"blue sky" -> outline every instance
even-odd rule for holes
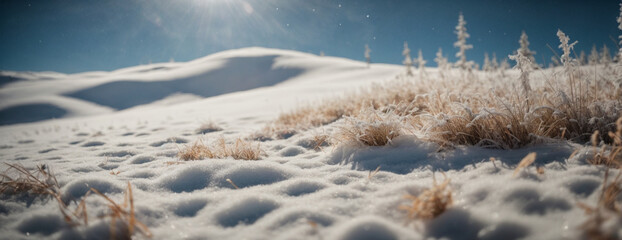
[[[76,72],[117,69],[151,62],[186,61],[224,50],[252,46],[289,49],[318,54],[322,51],[327,55],[364,60],[364,44],[370,44],[372,62],[400,64],[403,59],[401,53],[404,41],[408,42],[413,53],[421,48],[429,66],[434,66],[433,57],[440,46],[451,61],[456,61],[453,43],[456,38],[454,31],[459,12],[463,12],[474,48],[467,52],[467,58],[481,63],[485,52],[495,52],[498,57],[505,57],[518,47],[518,40],[522,29],[527,33],[538,62],[548,62],[553,54],[546,44],[556,49],[559,42],[555,34],[558,28],[565,32],[573,41],[578,39],[577,52],[584,50],[587,54],[595,43],[599,49],[605,44],[611,49],[618,49],[614,40],[622,33],[617,28],[616,18],[620,12],[617,0],[478,0],[468,1],[433,0],[427,1],[367,0],[119,0],[0,0],[0,70]]]

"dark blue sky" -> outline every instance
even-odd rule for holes
[[[576,44],[577,54],[583,49],[588,53],[594,43],[601,49],[604,43],[611,49],[617,49],[614,39],[621,33],[617,28],[616,18],[619,10],[618,0],[478,0],[468,1],[432,0],[426,1],[416,0],[150,0],[0,0],[0,70],[76,72],[99,70],[110,70],[152,62],[186,61],[224,50],[252,46],[290,49],[318,54],[321,50],[327,55],[364,60],[364,44],[370,44],[372,62],[401,63],[403,42],[407,40],[413,53],[421,48],[429,66],[434,66],[433,57],[440,46],[452,62],[456,60],[453,44],[456,38],[454,31],[460,10],[464,14],[471,37],[468,41],[475,48],[467,52],[467,58],[482,63],[484,52],[496,52],[499,57],[505,57],[517,48],[521,29],[526,31],[538,62],[549,62],[552,52],[546,47],[547,43],[557,50],[558,40],[555,34],[558,28],[580,43]]]

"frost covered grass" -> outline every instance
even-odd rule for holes
[[[231,157],[235,159],[248,160],[259,160],[261,157],[262,151],[259,144],[254,144],[251,142],[243,140],[239,138],[232,143],[227,143],[225,139],[221,136],[216,142],[209,145],[200,140],[191,145],[179,150],[178,155],[179,158],[186,161],[191,160],[200,160],[208,158],[226,158]]]
[[[593,133],[591,139],[595,154],[588,162],[595,165],[604,165],[608,167],[616,168],[620,168],[622,165],[622,117],[616,121],[617,132],[608,132],[608,137],[612,140],[611,144],[602,143],[602,146],[598,150],[599,140],[599,132],[597,131]]]
[[[136,231],[147,237],[151,237],[151,234],[147,226],[137,219],[135,215],[134,202],[131,185],[128,181],[123,198],[123,203],[117,203],[105,194],[94,188],[90,187],[88,191],[77,202],[76,199],[64,200],[61,191],[60,186],[54,174],[44,165],[39,165],[32,171],[21,165],[4,163],[9,167],[1,174],[2,180],[0,183],[0,194],[7,196],[22,196],[25,194],[31,197],[40,197],[45,200],[48,196],[56,201],[63,219],[68,226],[73,227],[89,225],[89,220],[86,199],[92,192],[103,198],[108,203],[109,213],[100,217],[100,219],[109,219],[110,223],[110,239],[131,239]]]
[[[620,206],[617,200],[622,192],[622,172],[619,172],[615,178],[609,184],[608,180],[609,176],[609,171],[607,170],[604,177],[601,192],[595,207],[582,203],[577,204],[585,211],[587,218],[584,223],[580,226],[583,231],[584,237],[588,239],[616,239],[620,235],[615,231],[620,230],[613,227],[617,223],[622,222],[622,206]]]
[[[355,117],[346,117],[344,123],[340,126],[335,138],[337,142],[356,145],[375,146],[383,146],[391,143],[391,140],[403,134],[403,124],[396,115],[390,112],[388,113],[384,113],[378,112],[372,109],[367,109],[368,113],[359,114]]]
[[[554,139],[566,139],[577,142],[587,142],[594,131],[608,132],[613,130],[622,110],[622,84],[620,76],[622,71],[612,67],[598,67],[573,67],[572,74],[568,74],[566,69],[537,70],[533,72],[529,91],[525,91],[524,82],[516,78],[513,74],[497,73],[467,73],[456,69],[447,71],[434,81],[424,81],[416,76],[400,76],[396,79],[383,85],[377,84],[349,95],[319,104],[314,108],[306,107],[283,114],[275,121],[269,124],[271,129],[285,129],[291,133],[333,123],[336,119],[343,118],[355,125],[359,125],[356,119],[375,119],[374,113],[390,111],[400,116],[400,124],[413,126],[412,134],[445,145],[469,145],[505,149],[512,149]],[[606,135],[600,138],[607,142],[613,141],[612,136]],[[352,136],[363,135],[360,130],[347,133]],[[339,113],[327,117],[319,112]],[[363,111],[371,107],[374,111]],[[395,124],[386,122],[386,126]]]

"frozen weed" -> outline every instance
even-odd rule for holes
[[[622,222],[622,208],[617,200],[622,190],[622,172],[619,172],[614,180],[608,184],[609,169],[607,169],[603,181],[602,189],[597,203],[595,207],[582,203],[578,203],[578,206],[583,209],[588,217],[580,227],[586,239],[597,239],[601,240],[618,239],[618,229],[611,227],[615,226],[614,222]]]
[[[392,113],[383,113],[373,110],[369,110],[360,114],[356,117],[347,117],[338,132],[335,138],[339,142],[351,144],[355,144],[369,146],[383,146],[391,143],[392,139],[403,134],[403,125],[396,115]]]
[[[217,142],[211,145],[204,144],[202,141],[198,141],[193,144],[182,149],[178,153],[178,157],[182,160],[199,160],[209,158],[224,158],[231,157],[235,159],[250,160],[259,160],[263,152],[261,149],[259,144],[255,144],[238,138],[234,143],[227,143],[224,138],[220,138]]]
[[[400,209],[407,211],[407,216],[411,219],[422,219],[427,220],[435,218],[445,212],[451,206],[453,201],[452,196],[452,192],[449,188],[450,180],[446,178],[441,184],[437,184],[436,178],[434,178],[433,185],[432,187],[424,191],[418,196],[414,196],[409,194],[404,197],[412,202],[408,205],[400,206]]]

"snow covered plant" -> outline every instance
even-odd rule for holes
[[[392,139],[403,134],[403,125],[399,116],[392,112],[383,112],[369,108],[368,108],[361,111],[357,116],[345,118],[343,123],[340,127],[335,139],[340,143],[369,146],[383,146],[391,143]]]
[[[404,48],[402,54],[405,58],[403,62],[406,68],[406,71],[407,75],[412,75],[411,67],[413,63],[411,58],[410,55],[410,50],[408,46],[407,42],[404,42]]]
[[[419,72],[420,77],[424,77],[428,75],[427,74],[425,70],[425,64],[428,62],[423,58],[421,49],[419,49],[418,54],[418,56],[416,60],[417,65]]]
[[[537,53],[529,49],[529,43],[527,34],[523,30],[522,32],[519,41],[520,48],[517,51],[517,55],[520,54],[525,57],[530,61],[531,67],[537,67],[537,66],[534,55]]]
[[[508,55],[509,59],[516,61],[515,69],[519,69],[521,73],[519,79],[521,84],[522,90],[521,95],[526,98],[527,109],[528,111],[530,107],[529,100],[530,102],[529,96],[531,88],[529,81],[529,75],[533,68],[533,63],[528,56],[523,55],[523,51],[519,49],[516,55]]]
[[[465,21],[462,13],[459,13],[459,19],[458,24],[455,29],[456,29],[457,40],[454,44],[454,47],[456,47],[460,50],[456,54],[458,61],[454,64],[458,67],[462,69],[470,69],[474,63],[466,60],[466,50],[472,49],[474,47],[471,45],[466,43],[466,40],[471,36],[467,32],[466,24],[467,22]]]
[[[365,46],[365,50],[364,55],[366,60],[367,66],[368,69],[370,66],[371,61],[370,56],[371,50],[368,45],[367,43]]]
[[[450,67],[451,69],[451,66],[446,57],[444,57],[442,50],[442,48],[439,48],[436,54],[436,58],[434,60],[437,64],[441,78],[445,78],[444,72],[449,70]]]

